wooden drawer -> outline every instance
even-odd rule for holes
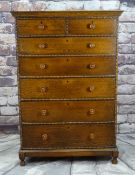
[[[83,19],[77,19],[69,20],[68,24],[69,28],[69,34],[79,34],[79,35],[83,34],[86,35],[84,34],[91,35],[116,35],[116,25],[117,27],[116,19],[85,19],[81,18]]]
[[[45,57],[31,58],[23,57],[25,58],[20,58],[20,75],[25,76],[70,76],[93,75],[115,75],[115,58],[113,57],[58,57],[51,57],[53,58]]]
[[[21,102],[20,106],[21,110],[22,122],[42,123],[49,122],[102,122],[113,121],[115,120],[114,115],[115,117],[115,102],[113,101],[43,101],[37,102],[32,101],[34,102]]]
[[[20,82],[20,92],[21,98],[46,98],[53,99],[74,98],[83,98],[98,97],[102,98],[109,97],[115,97],[115,79],[113,78],[61,78],[59,79],[21,79]]]
[[[65,21],[61,19],[44,19],[40,18],[42,19],[22,19],[17,21],[18,29],[17,27],[18,31],[18,35],[46,35],[65,34]]]
[[[111,147],[115,146],[115,136],[114,138],[115,132],[115,126],[112,124],[96,124],[92,125],[86,124],[79,125],[81,124],[71,124],[73,125],[66,124],[68,125],[23,125],[22,128],[22,137],[23,135],[22,142],[22,147],[25,148],[76,148],[83,148],[88,147],[86,148],[93,147]]]
[[[62,37],[56,38],[50,37],[52,38],[19,38],[18,41],[19,44],[18,45],[19,54],[26,54],[30,55],[34,54],[41,55],[52,54],[50,55],[57,54],[71,54],[75,55],[84,54],[115,54],[116,52],[116,38],[114,37],[90,37]]]

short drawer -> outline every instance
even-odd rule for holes
[[[22,57],[24,58],[19,58],[20,60],[20,75],[25,76],[70,76],[93,75],[115,75],[115,58],[113,57],[58,57],[51,57],[53,58],[45,57],[32,58]]]
[[[33,54],[42,55],[46,55],[51,54],[51,55],[55,54],[59,55],[60,54],[74,55],[85,54],[116,54],[116,38],[114,37],[62,37],[56,38],[50,37],[52,38],[18,38],[18,48],[19,54],[24,55],[35,55]]]
[[[102,101],[43,101],[35,102],[37,101],[29,102],[21,102],[20,106],[21,110],[21,114],[22,122],[31,123],[38,123],[61,122],[102,122],[115,121],[115,101],[104,101],[100,100]]]
[[[116,19],[106,19],[108,18],[104,19],[85,19],[81,18],[83,19],[73,19],[68,21],[69,33],[69,34],[73,34],[82,35],[80,34],[86,35],[84,34],[89,35],[116,35],[117,23]]]
[[[65,32],[65,24],[64,20],[60,19],[20,19],[22,20],[17,20],[17,25],[18,35],[23,35],[27,36],[28,34],[28,36],[33,35],[47,35],[64,34]]]
[[[59,79],[21,79],[20,82],[20,92],[21,98],[33,98],[58,99],[71,98],[69,99],[76,98],[88,98],[95,97],[100,98],[111,97],[111,98],[115,97],[115,78],[61,78]]]
[[[102,124],[97,124],[93,125],[85,124],[80,125],[80,124],[75,125],[75,124],[68,124],[64,125],[23,125],[22,128],[22,147],[25,148],[39,148],[43,149],[64,148],[79,148],[102,147],[114,147],[115,145],[115,126],[112,124],[106,124],[108,125]]]

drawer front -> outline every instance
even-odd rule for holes
[[[72,19],[74,20],[69,20],[68,24],[69,28],[69,34],[81,34],[79,35],[83,34],[86,35],[84,34],[91,35],[116,35],[116,28],[117,24],[116,19]]]
[[[21,108],[21,112],[22,122],[42,123],[49,122],[99,122],[114,121],[115,119],[115,102],[113,101],[44,101],[36,102],[32,101],[34,102],[21,102],[20,106]]]
[[[112,37],[96,37],[98,38],[92,37],[64,37],[54,38],[50,37],[52,38],[20,38],[18,39],[19,45],[18,44],[19,54],[36,54],[38,55],[51,54],[75,54],[115,54],[116,50],[116,38]]]
[[[75,98],[82,98],[99,97],[103,98],[108,97],[115,97],[115,79],[113,78],[62,78],[60,79],[21,79],[20,82],[20,90],[21,98],[47,98],[52,99]]]
[[[39,58],[41,57],[35,58],[27,58],[23,57],[25,58],[20,58],[20,75],[25,76],[67,76],[65,75],[70,76],[75,75],[73,76],[90,75],[115,75],[115,58],[113,57],[61,57],[45,58],[47,57]]]
[[[91,147],[111,147],[115,146],[115,136],[114,138],[115,132],[115,126],[111,124],[106,124],[108,125],[103,124],[89,125],[88,124],[82,125],[77,124],[77,125],[74,124],[70,125],[65,125],[23,125],[22,128],[22,136],[23,134],[22,147],[25,148],[68,148]]]
[[[61,19],[54,19],[56,20],[52,19],[24,19],[26,20],[22,19],[24,20],[19,20],[17,21],[18,29],[17,27],[18,31],[18,35],[43,35],[60,34],[64,34],[65,32],[65,21]]]

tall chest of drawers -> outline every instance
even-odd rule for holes
[[[112,157],[112,163],[117,163],[118,152],[116,144],[116,123],[117,105],[116,101],[117,67],[117,34],[118,18],[122,11],[49,11],[47,12],[11,12],[16,19],[17,56],[18,60],[19,105],[20,107],[20,124],[21,146],[19,153],[20,161],[21,166],[25,164],[25,157],[50,157],[85,156],[108,156]]]

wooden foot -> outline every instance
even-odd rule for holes
[[[25,154],[23,152],[19,152],[20,165],[21,166],[25,166]]]
[[[117,164],[119,162],[117,161],[118,155],[118,151],[114,151],[113,153],[112,151],[112,164]]]

